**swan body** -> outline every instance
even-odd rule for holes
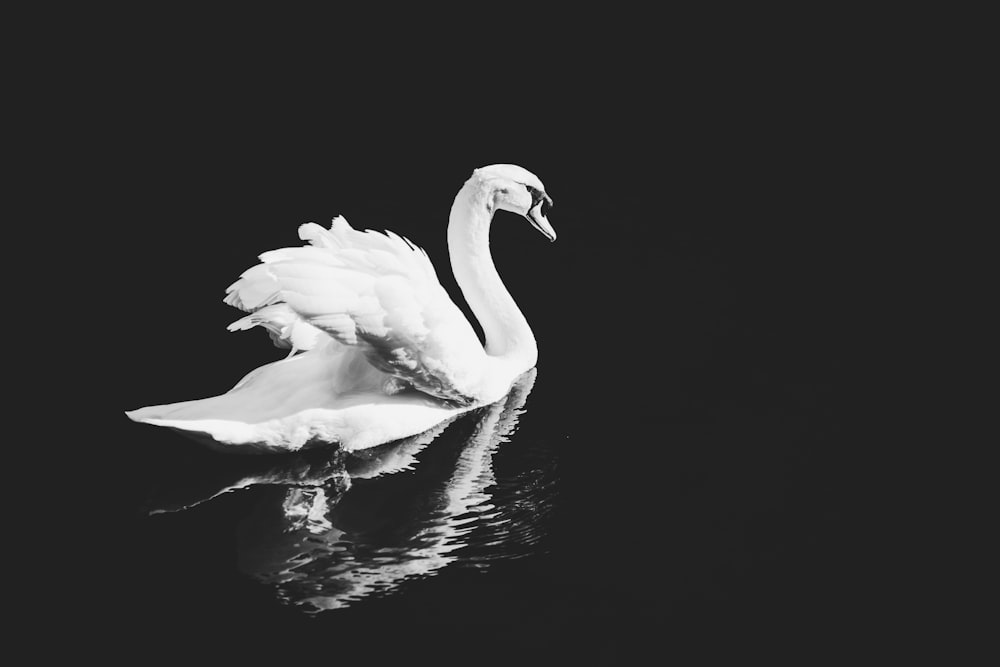
[[[299,237],[309,245],[268,251],[227,290],[225,302],[249,313],[229,326],[232,331],[264,327],[276,345],[292,349],[288,358],[256,368],[225,394],[210,398],[142,408],[126,413],[134,421],[180,430],[219,450],[249,452],[291,451],[334,442],[350,452],[418,434],[465,411],[501,400],[519,376],[536,365],[538,350],[531,329],[497,273],[489,249],[489,228],[497,208],[521,214],[552,241],[556,236],[545,214],[551,201],[538,177],[517,165],[493,165],[475,170],[456,196],[449,219],[448,244],[453,273],[487,340],[483,347],[470,323],[444,290],[427,255],[409,241],[391,232],[356,231],[340,216],[328,230],[312,222],[299,227]]]

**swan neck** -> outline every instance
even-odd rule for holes
[[[480,181],[474,174],[456,196],[451,212],[448,230],[448,245],[453,272],[467,302],[483,329],[486,340],[486,353],[493,357],[503,357],[525,364],[524,370],[535,365],[537,358],[537,345],[528,323],[500,278],[492,259],[489,243],[489,235],[493,214],[489,203],[492,197],[489,184]]]

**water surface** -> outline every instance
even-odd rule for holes
[[[237,526],[238,570],[273,591],[279,600],[308,612],[340,609],[365,598],[389,594],[407,579],[432,576],[444,567],[488,568],[493,561],[521,558],[544,552],[548,522],[557,491],[556,454],[538,442],[517,437],[517,426],[536,378],[535,368],[518,379],[504,400],[473,411],[413,437],[355,453],[340,452],[336,447],[296,455],[262,456],[241,465],[218,468],[212,476],[193,471],[188,476],[164,481],[154,491],[149,514],[155,523],[157,515],[180,512],[193,513],[229,493],[255,493],[253,507]],[[498,477],[493,461],[501,448],[513,448],[517,466]],[[194,478],[199,482],[193,487],[184,484]]]

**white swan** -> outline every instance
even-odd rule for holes
[[[358,232],[339,216],[328,231],[313,222],[299,227],[299,237],[311,245],[268,251],[227,290],[226,302],[251,314],[229,326],[232,331],[263,325],[278,345],[292,348],[290,357],[255,369],[227,393],[212,398],[148,407],[125,413],[135,421],[181,430],[222,451],[293,451],[334,441],[350,452],[418,434],[459,413],[503,398],[517,377],[537,364],[537,345],[531,329],[497,273],[489,251],[489,228],[497,208],[523,215],[550,240],[557,238],[545,214],[551,201],[538,177],[517,165],[499,164],[476,169],[453,201],[448,228],[448,246],[454,276],[486,336],[485,350],[468,321],[443,289],[425,252],[393,233]]]

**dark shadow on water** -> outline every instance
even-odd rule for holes
[[[181,480],[158,491],[149,514],[189,510],[235,489],[257,487],[258,502],[239,527],[237,543],[239,570],[274,588],[279,598],[308,612],[342,608],[370,596],[387,594],[408,579],[431,575],[448,565],[485,568],[494,560],[519,558],[544,551],[545,534],[556,488],[555,455],[548,449],[528,441],[519,453],[517,470],[498,478],[494,470],[494,457],[501,445],[512,437],[537,373],[534,369],[520,377],[505,398],[412,438],[350,454],[336,450],[248,460],[203,471],[197,480]]]

